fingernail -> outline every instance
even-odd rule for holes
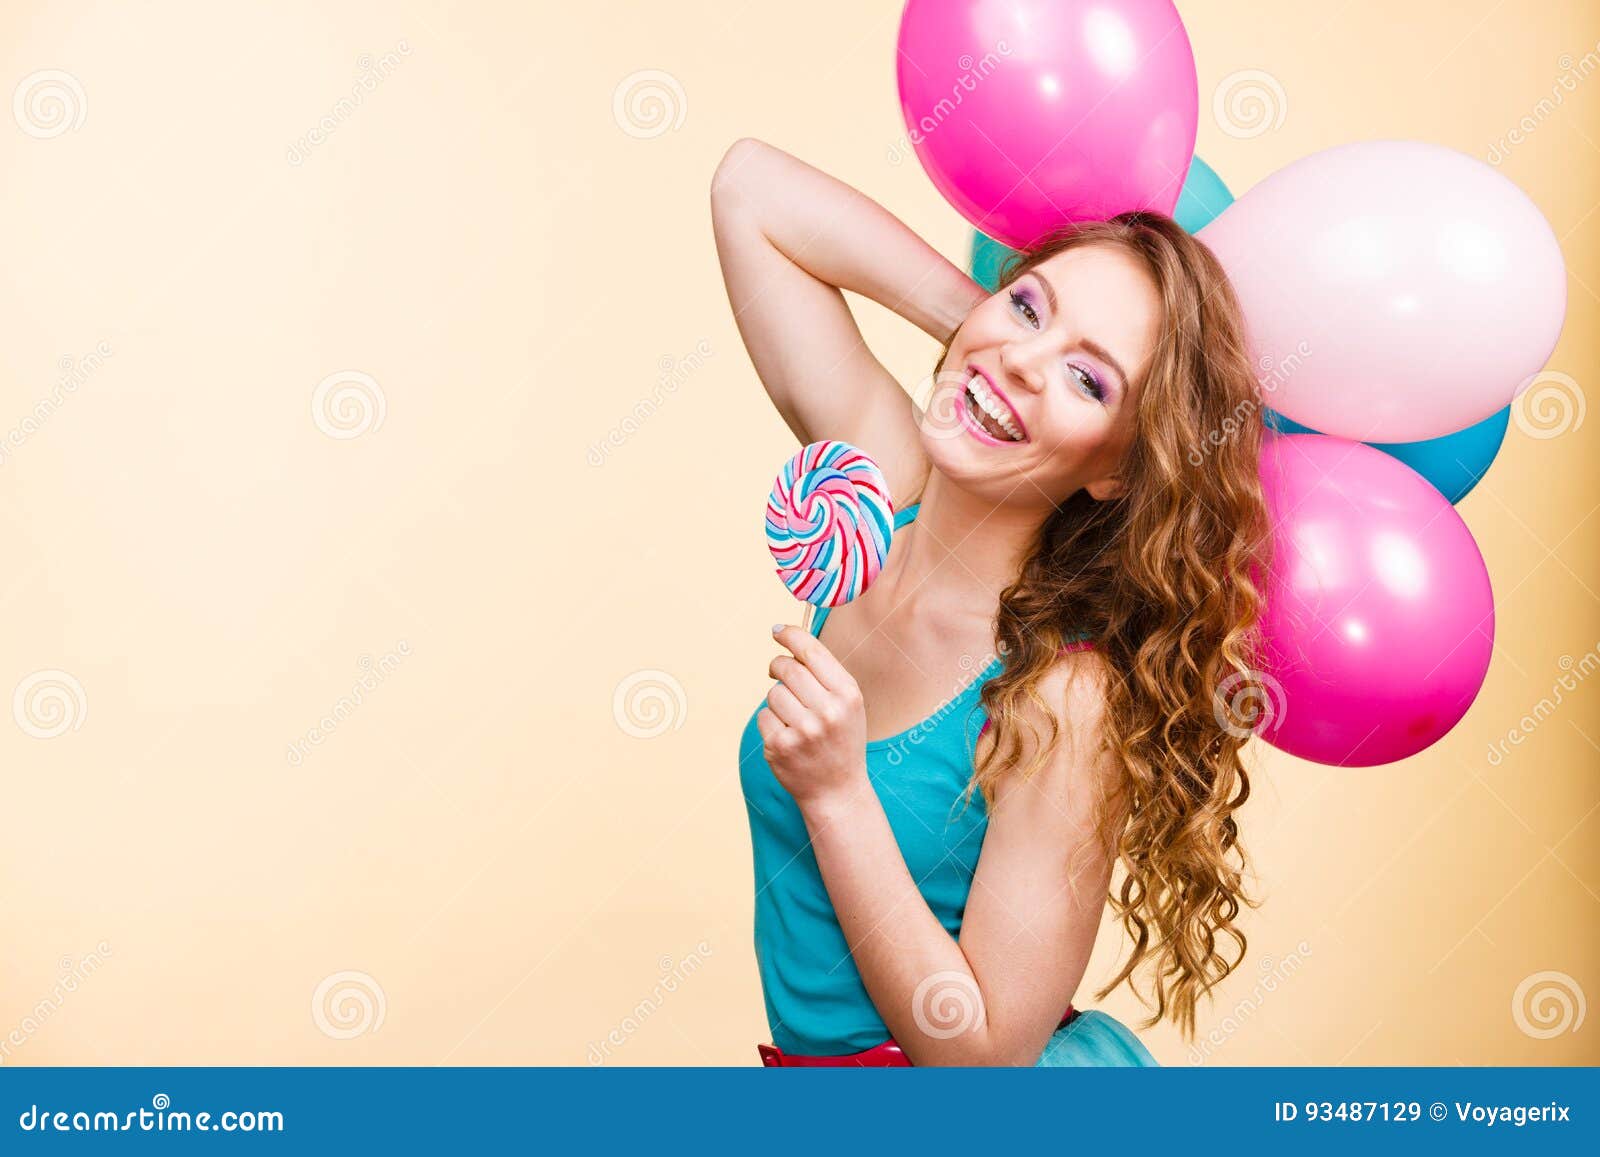
[[[779,633],[785,628],[786,624],[779,623],[773,625],[771,629],[773,634],[775,635]]]

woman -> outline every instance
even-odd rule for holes
[[[756,864],[756,946],[774,1047],[761,1048],[767,1064],[1155,1065],[1135,1034],[1106,1013],[1072,1010],[1107,901],[1133,940],[1128,962],[1097,998],[1149,964],[1156,1010],[1144,1028],[1169,1015],[1192,1040],[1197,1001],[1242,960],[1243,853],[1233,815],[1250,790],[1238,753],[1249,733],[1228,708],[1256,700],[1252,653],[1268,527],[1257,462],[1255,378],[1236,297],[1211,252],[1162,214],[1134,214],[1060,233],[1007,270],[1000,291],[989,295],[874,201],[776,148],[748,138],[730,147],[712,182],[713,225],[727,290],[747,349],[773,404],[800,442],[843,439],[880,462],[897,512],[894,546],[876,583],[855,602],[816,616],[811,632],[776,626],[775,685],[743,734],[740,759]],[[922,413],[866,348],[841,289],[885,304],[943,344]]]

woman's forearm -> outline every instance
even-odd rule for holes
[[[802,268],[825,283],[875,300],[945,343],[975,305],[987,295],[983,289],[880,204],[841,181],[766,142],[746,137],[730,148],[716,175],[718,193],[735,197],[752,214],[771,243]]]
[[[873,1003],[892,1035],[915,1065],[983,1065],[1032,1063],[1007,1054],[993,1025],[981,1015],[983,997],[964,952],[935,917],[910,874],[881,805],[870,784],[864,783],[855,796],[802,806],[815,857],[853,957]],[[951,1008],[957,1009],[960,1031],[944,1036],[950,1026],[930,1022],[930,1016],[942,1018]],[[941,1035],[923,1031],[931,1024]]]

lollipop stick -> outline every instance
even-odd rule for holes
[[[815,609],[815,605],[807,602],[804,606],[804,610],[802,618],[802,628],[807,634],[811,634],[811,624],[814,617]]]

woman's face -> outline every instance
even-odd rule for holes
[[[1134,418],[1142,382],[1158,340],[1161,305],[1156,284],[1136,256],[1110,244],[1088,244],[1052,256],[974,308],[954,336],[921,423],[923,445],[935,468],[966,490],[999,503],[1057,505],[1085,486],[1096,499],[1114,498],[1122,489],[1115,472],[1134,434]]]

